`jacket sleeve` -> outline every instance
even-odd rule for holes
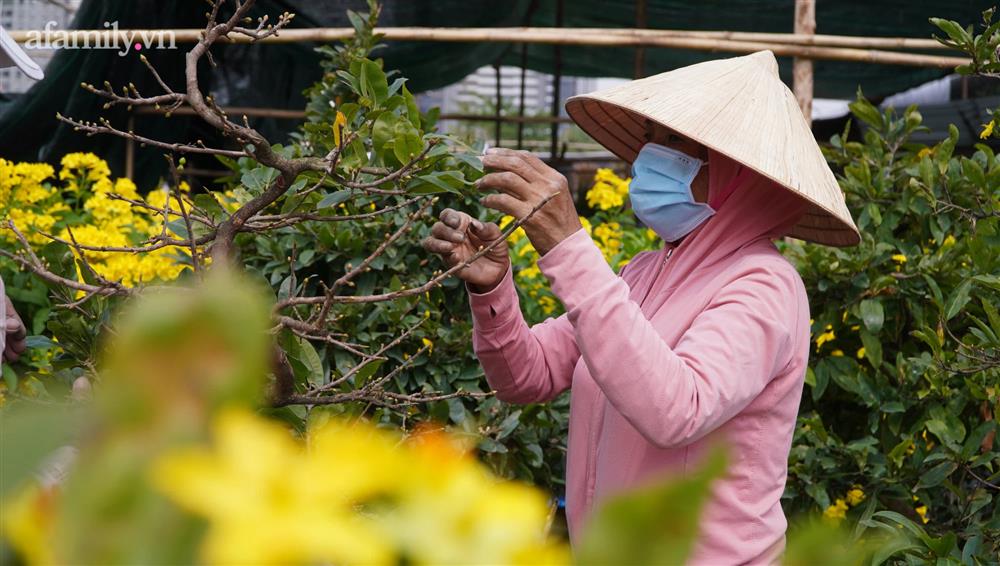
[[[510,267],[498,287],[486,293],[475,293],[467,288],[473,317],[473,348],[484,369],[488,383],[497,393],[498,398],[505,401],[524,404],[549,401],[571,386],[573,370],[580,356],[576,343],[572,326],[565,315],[544,321],[529,328],[522,315]]]
[[[795,320],[794,282],[785,271],[754,268],[721,289],[679,340],[675,348],[670,348],[630,296],[627,284],[614,274],[590,239],[582,230],[557,245],[539,260],[539,267],[552,283],[553,291],[563,302],[581,354],[592,376],[612,404],[649,442],[664,449],[692,443],[726,422],[748,405],[791,358],[791,333],[788,328]]]
[[[0,278],[0,358],[2,358],[5,347],[6,332],[6,328],[5,326],[7,317],[6,308],[6,298],[4,284],[2,278]]]

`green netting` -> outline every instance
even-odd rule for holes
[[[16,101],[0,103],[0,155],[8,159],[54,161],[69,151],[89,150],[106,157],[117,174],[123,174],[124,142],[106,135],[88,139],[55,120],[56,112],[86,120],[105,116],[125,128],[129,111],[123,108],[101,109],[102,101],[77,87],[81,81],[122,85],[132,82],[144,93],[157,93],[157,87],[134,52],[122,58],[114,51],[64,50],[48,66],[46,79]],[[213,51],[220,69],[202,68],[204,90],[213,93],[222,105],[294,108],[305,106],[301,91],[318,78],[320,71],[314,43],[215,47]],[[991,2],[979,1],[942,3],[928,0],[887,0],[868,2],[817,2],[818,33],[872,36],[929,37],[935,30],[926,20],[933,15],[973,23]],[[382,25],[476,27],[526,25],[555,26],[557,0],[512,0],[505,2],[477,0],[398,0],[385,2]],[[513,65],[521,64],[522,46],[512,44],[393,42],[380,53],[389,67],[401,70],[415,93],[455,82],[481,66],[499,61]],[[648,0],[647,28],[788,32],[792,26],[794,0],[742,0],[690,2],[678,0]],[[204,0],[85,0],[73,26],[80,29],[102,29],[103,22],[117,22],[120,28],[190,28],[203,26]],[[947,70],[820,61],[816,63],[815,89],[817,97],[851,97],[860,85],[868,96],[877,98],[944,75]],[[635,48],[561,47],[561,72],[567,75],[632,77]],[[294,27],[347,26],[346,8],[365,10],[364,0],[260,0],[256,13],[276,14],[286,10],[298,13]],[[562,24],[567,27],[635,27],[635,2],[623,0],[565,0]],[[142,117],[135,122],[138,134],[170,141],[202,139],[211,146],[227,143],[197,120],[185,117]],[[728,54],[646,48],[644,72],[650,74]],[[144,51],[169,84],[180,90],[183,84],[183,51]],[[162,151],[148,148],[136,152],[136,177],[141,186],[150,186],[163,172]],[[524,54],[529,68],[545,72],[553,71],[556,50],[553,46],[531,45]],[[259,119],[253,124],[276,141],[284,140],[295,124],[292,120]],[[780,57],[782,77],[790,76],[790,59]]]

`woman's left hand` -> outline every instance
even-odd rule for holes
[[[489,148],[482,158],[483,165],[492,170],[476,183],[477,189],[496,189],[499,193],[485,196],[481,201],[484,206],[506,213],[518,219],[526,217],[536,205],[551,195],[551,199],[521,225],[536,251],[543,255],[564,239],[583,228],[569,191],[567,180],[562,174],[547,165],[531,152],[500,148]]]

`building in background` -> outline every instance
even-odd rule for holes
[[[48,22],[55,22],[53,29],[63,30],[68,28],[82,0],[0,0],[0,23],[6,30],[43,30]],[[23,93],[36,83],[15,68],[0,69],[0,93]],[[30,50],[26,49],[29,55],[43,70],[54,55],[54,50],[48,49],[43,50],[39,49]]]
[[[498,70],[492,66],[483,66],[459,82],[438,90],[423,92],[416,97],[423,111],[436,106],[444,116],[494,116],[496,112]],[[524,72],[524,117],[551,117],[554,88],[552,75],[529,70]],[[518,117],[521,109],[521,69],[513,66],[500,66],[499,73],[501,104],[501,114],[506,117]],[[490,144],[497,144],[495,122],[444,119],[440,122],[443,130],[469,140],[490,140]],[[626,79],[563,76],[560,81],[560,97],[563,101],[570,96],[595,90],[626,82]],[[550,149],[551,123],[541,122],[527,122],[521,130],[522,147],[544,153]],[[516,145],[518,125],[511,121],[502,127],[500,144],[511,147]],[[576,145],[580,134],[574,136],[572,124],[559,124],[559,139]],[[561,117],[567,117],[561,102],[558,110]]]

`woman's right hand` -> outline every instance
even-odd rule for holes
[[[449,208],[442,211],[439,221],[433,225],[430,236],[421,243],[426,250],[440,255],[449,268],[466,261],[479,251],[480,247],[487,245],[501,236],[502,232],[495,223],[484,223],[467,214]],[[490,291],[500,283],[510,265],[508,246],[505,242],[498,245],[463,269],[457,272],[458,277],[466,281],[473,292],[482,293]]]

